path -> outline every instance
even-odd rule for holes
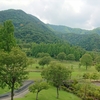
[[[29,85],[30,85],[34,82],[32,81],[26,81],[22,84],[24,85],[22,86],[17,90],[15,90],[15,94],[14,98],[17,98],[22,97],[29,92],[28,89]],[[7,93],[3,95],[0,95],[0,100],[11,100],[10,93]]]

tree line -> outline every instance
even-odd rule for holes
[[[36,44],[38,43],[33,43],[31,49],[31,55],[35,57],[38,57],[38,54],[41,53],[47,53],[52,57],[57,58],[57,56],[61,53],[65,54],[67,56],[63,59],[73,60],[79,61],[79,60],[86,51],[80,47],[69,45],[71,44],[65,43],[51,43],[53,44],[48,43],[44,43]],[[72,59],[71,58],[72,56]]]

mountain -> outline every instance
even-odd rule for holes
[[[80,46],[85,49],[90,51],[93,50],[100,51],[100,28],[98,28],[91,30],[85,30],[77,28],[72,28],[65,26],[58,25],[54,25],[46,24],[44,23],[34,16],[26,13],[24,11],[20,10],[9,9],[9,10],[0,11],[0,24],[7,20],[12,20],[13,23],[15,27],[15,37],[17,38],[17,42],[22,43],[22,42],[27,43],[31,42],[42,43],[40,42],[48,43],[52,43],[56,42],[67,41],[71,44],[73,45]]]
[[[72,28],[65,26],[57,25],[53,25],[47,24],[50,29],[55,32],[57,36],[63,40],[67,40],[70,44],[80,46],[85,49],[89,51],[93,50],[98,51],[100,51],[100,28],[98,28],[91,30],[84,30],[77,28]]]
[[[54,33],[54,32],[49,29],[44,23],[34,16],[31,15],[24,12],[25,11],[19,10],[10,9],[8,10],[0,11],[0,23],[1,25],[4,21],[8,20],[12,20],[13,23],[15,27],[15,36],[19,41],[28,42],[34,42],[38,43],[42,42],[51,43],[59,41],[59,39]]]
[[[59,25],[55,25],[47,24],[48,27],[53,31],[63,33],[71,33],[82,34],[86,34],[90,32],[91,31],[81,29],[79,28],[72,28],[65,26]]]

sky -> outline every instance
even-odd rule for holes
[[[63,25],[74,28],[78,28],[90,30],[95,28],[100,27],[100,0],[0,0],[0,11],[10,9],[20,9],[24,11],[29,14],[31,14],[35,16],[45,23],[47,23],[57,25]]]

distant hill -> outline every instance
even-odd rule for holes
[[[54,25],[46,24],[44,23],[34,16],[26,13],[24,11],[20,10],[9,9],[9,10],[0,11],[0,24],[7,20],[12,20],[15,27],[15,37],[16,37],[18,42],[20,43],[21,42],[27,43],[31,42],[42,43],[40,42],[51,43],[64,41],[68,41],[70,44],[83,47],[84,48],[87,50],[93,50],[100,51],[100,28],[98,28],[91,30],[85,30],[78,28],[72,28],[65,26],[58,25]]]
[[[47,24],[50,29],[55,32],[57,36],[63,40],[67,40],[70,44],[80,46],[83,48],[85,48],[85,49],[90,51],[93,50],[100,51],[100,28],[98,28],[91,30],[84,30],[77,28],[72,28],[65,26],[57,25],[53,25]]]
[[[15,27],[15,37],[20,40],[24,42],[35,42],[39,43],[42,42],[51,43],[59,41],[58,37],[54,34],[54,32],[49,29],[44,23],[34,16],[31,15],[24,12],[25,11],[19,10],[10,9],[8,10],[0,11],[0,23],[1,23],[7,20],[12,20],[13,23]]]
[[[83,34],[89,33],[91,31],[81,29],[79,28],[72,28],[65,26],[59,25],[55,25],[47,24],[48,27],[53,31],[63,33],[70,33]]]

